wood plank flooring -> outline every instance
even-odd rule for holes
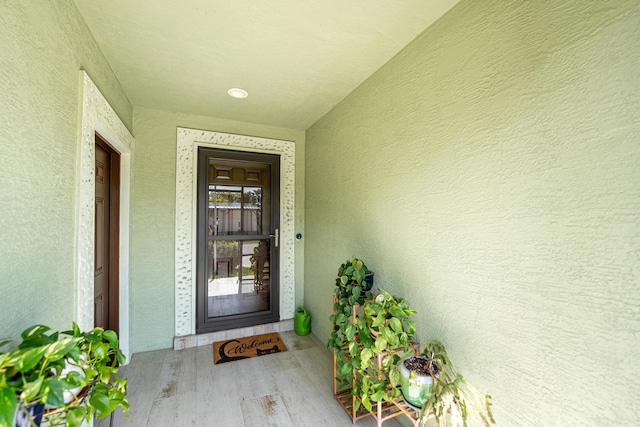
[[[184,426],[223,427],[254,427],[258,426],[287,427],[336,427],[352,425],[350,418],[332,396],[332,355],[314,335],[299,337],[292,331],[279,333],[288,348],[287,352],[214,365],[212,345],[178,350],[169,349],[135,354],[129,365],[121,368],[122,375],[128,379],[130,410],[128,419],[118,410],[113,416],[113,427],[180,427]],[[412,425],[397,418],[384,422],[384,427],[394,427]],[[376,421],[370,417],[357,422],[356,427],[376,427]],[[109,417],[95,422],[95,427],[109,427]]]

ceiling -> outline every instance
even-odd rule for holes
[[[314,1],[292,0],[181,0],[74,0],[79,10],[133,105],[144,107],[303,130],[312,125],[425,29],[454,5],[459,0],[332,0]],[[239,86],[250,93],[247,99],[235,99],[227,95],[227,89]]]

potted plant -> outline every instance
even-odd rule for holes
[[[51,425],[65,424],[69,427],[77,427],[95,417],[103,418],[120,406],[126,412],[129,406],[126,396],[127,379],[118,378],[118,364],[125,363],[125,357],[118,347],[118,337],[114,331],[97,328],[87,332],[81,332],[77,324],[73,323],[72,330],[58,333],[43,325],[35,325],[25,330],[21,335],[22,341],[14,350],[0,353],[0,427],[14,426],[17,420],[27,420],[30,426],[37,426],[44,408],[44,416]],[[6,340],[0,347],[8,345]],[[30,410],[34,406],[39,409]]]
[[[328,350],[334,348],[339,350],[352,338],[353,328],[348,326],[351,322],[352,310],[355,305],[361,305],[368,298],[372,297],[371,291],[364,291],[361,285],[369,271],[363,261],[355,257],[351,260],[348,260],[339,267],[334,292],[334,314],[330,316],[330,320],[333,325],[333,331],[327,345]]]
[[[370,271],[363,261],[355,257],[351,260],[347,260],[340,267],[338,271],[338,276],[336,280],[336,285],[339,287],[347,286],[358,287],[361,289],[361,297],[363,298],[367,297],[366,293],[372,289],[374,280],[374,272]]]
[[[438,365],[423,356],[412,356],[405,357],[399,365],[400,379],[402,394],[406,403],[410,405],[413,409],[419,411],[428,399],[430,390],[433,383],[433,379],[431,375],[437,376],[439,372]]]
[[[352,387],[351,394],[357,397],[354,404],[356,412],[361,405],[371,412],[375,402],[391,401],[392,396],[398,398],[401,394],[397,386],[400,374],[392,368],[399,362],[401,352],[407,352],[411,344],[411,339],[415,332],[415,324],[408,318],[416,313],[403,298],[397,298],[383,290],[379,290],[379,294],[373,298],[364,300],[356,313],[355,319],[342,313],[332,316],[331,320],[335,322],[339,339],[329,339],[328,347],[335,350],[337,368],[336,375],[341,388]]]
[[[397,386],[399,382],[399,373],[394,368],[400,360],[400,354],[406,353],[412,345],[412,339],[416,330],[414,322],[408,318],[417,312],[411,308],[405,299],[396,297],[381,289],[375,298],[365,301],[362,307],[362,313],[356,318],[358,346],[349,343],[349,354],[360,378],[360,383],[355,386],[353,392],[365,408],[371,411],[371,403],[385,401],[390,402],[392,397],[396,398],[400,397],[401,393]],[[382,357],[379,365],[377,356]]]
[[[490,396],[480,392],[461,375],[457,373],[452,364],[442,343],[436,339],[427,343],[420,356],[410,356],[404,359],[399,366],[401,389],[406,402],[421,409],[419,422],[421,426],[426,426],[429,419],[435,418],[438,427],[465,427],[469,425],[481,425],[487,427],[495,423],[491,409]]]

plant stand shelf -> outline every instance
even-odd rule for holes
[[[391,398],[393,403],[400,412],[408,417],[411,421],[414,427],[418,427],[418,423],[420,416],[420,412],[415,410],[412,406],[408,405],[402,398],[398,399]]]
[[[355,396],[352,395],[351,390],[353,389],[347,389],[334,394],[334,398],[338,401],[347,414],[351,417],[353,425],[360,419],[365,418],[372,415],[367,409],[362,406],[357,410],[354,410]]]
[[[360,419],[371,416],[377,421],[377,425],[380,427],[384,421],[395,417],[404,413],[399,410],[399,409],[395,403],[383,402],[376,403],[373,407],[375,411],[370,412],[361,405],[358,411],[354,411],[354,400],[356,399],[351,393],[351,388],[338,393],[335,397],[347,413],[351,417],[353,425]]]
[[[376,421],[378,427],[382,427],[383,422],[400,415],[406,415],[412,422],[415,427],[417,427],[417,421],[419,417],[419,412],[415,410],[405,403],[403,399],[391,399],[391,402],[376,402],[372,404],[372,411],[367,410],[361,403],[356,411],[355,407],[356,401],[360,399],[352,394],[352,388],[338,389],[337,372],[337,360],[336,351],[334,348],[333,353],[333,373],[334,397],[350,417],[354,425],[360,419],[372,416]],[[378,371],[381,371],[383,358],[389,353],[377,354]],[[352,323],[356,323],[357,310],[359,305],[355,304],[352,309]],[[357,381],[357,370],[354,368],[352,372],[354,387]],[[411,346],[416,356],[418,353],[418,344],[413,342]],[[402,347],[392,352],[393,353],[402,351]]]
[[[419,417],[419,412],[415,410],[405,403],[403,399],[391,399],[391,402],[377,402],[372,405],[372,411],[368,411],[361,403],[357,411],[355,409],[356,402],[359,398],[352,394],[352,388],[338,390],[338,384],[336,379],[337,373],[337,361],[334,349],[334,397],[350,417],[354,425],[360,419],[372,416],[376,421],[377,427],[381,427],[383,422],[400,415],[406,415],[412,422],[415,427],[417,427],[417,421]],[[379,367],[381,366],[383,358],[386,354],[377,355]],[[355,383],[356,373],[354,368],[353,374]]]

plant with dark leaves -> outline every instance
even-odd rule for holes
[[[347,344],[347,341],[351,339],[352,331],[348,325],[351,323],[352,310],[355,305],[360,305],[364,302],[366,298],[371,298],[373,294],[369,291],[362,294],[362,283],[369,270],[362,260],[354,257],[352,260],[348,260],[339,267],[334,292],[334,314],[330,316],[330,321],[333,326],[331,337],[327,343],[327,348],[339,350]]]

